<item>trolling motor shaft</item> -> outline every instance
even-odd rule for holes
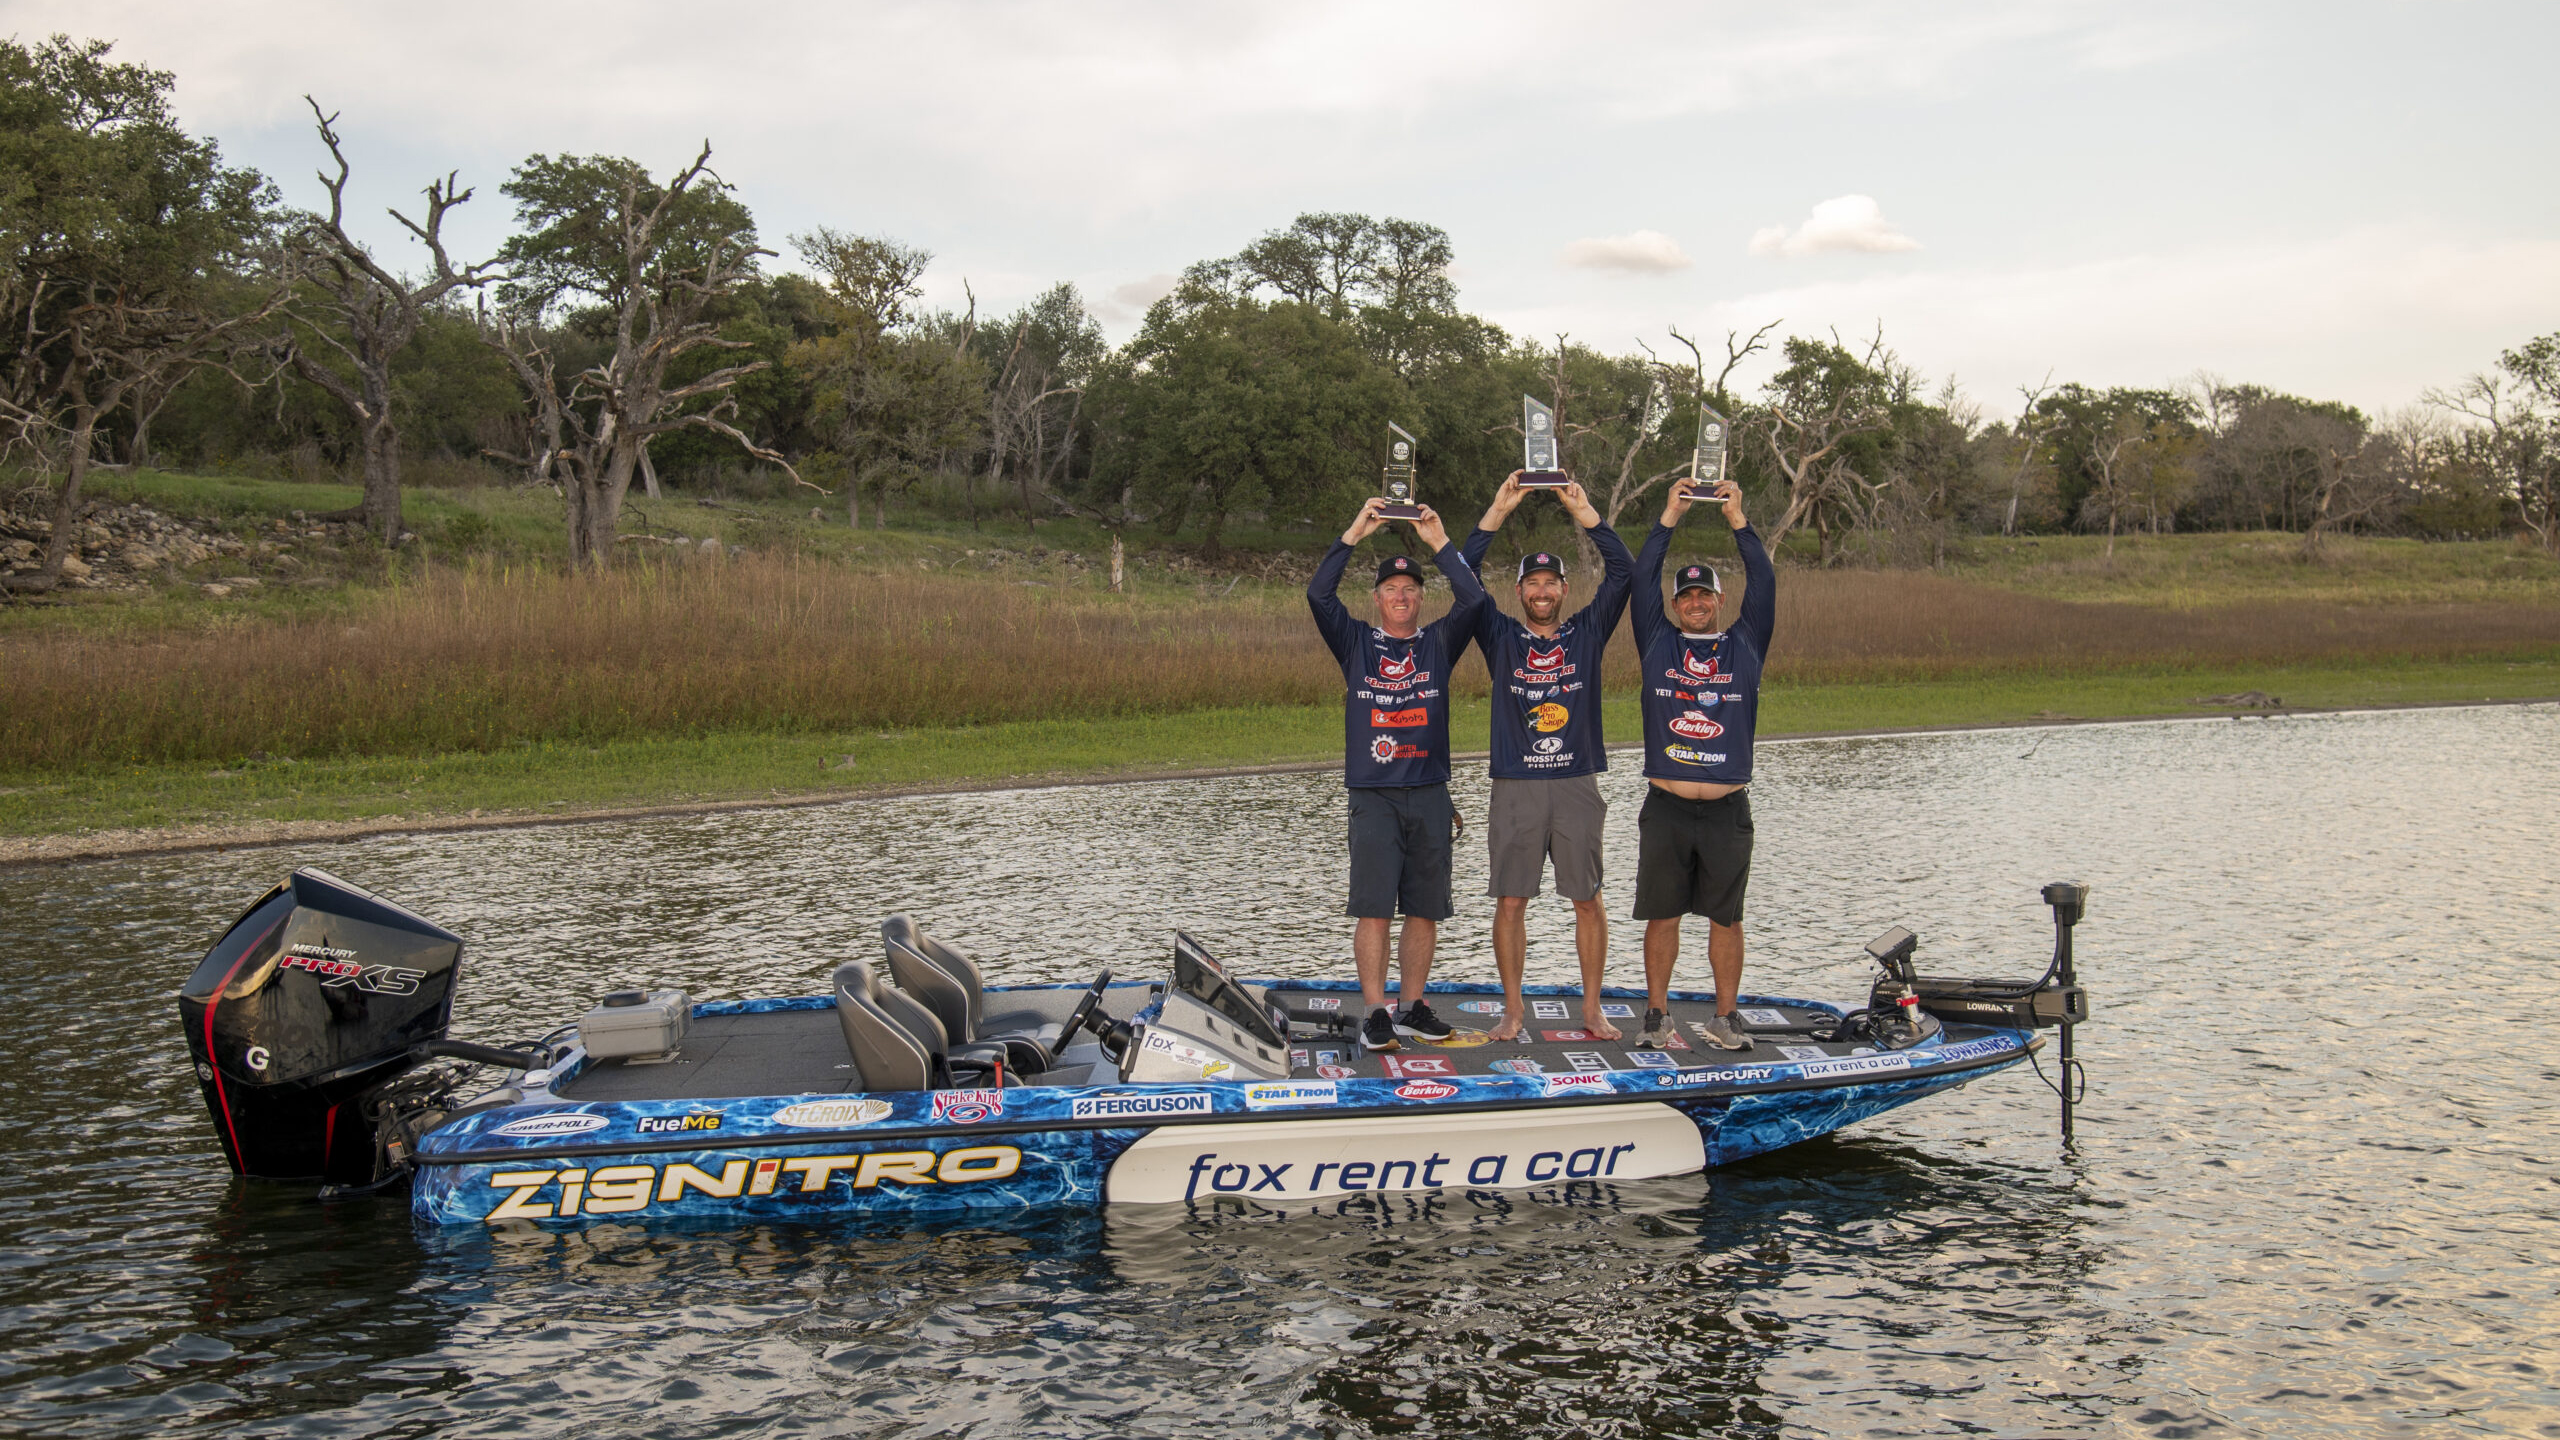
[[[2056,934],[2055,954],[2047,981],[2035,994],[2040,1003],[2049,995],[2061,1032],[2059,1039],[2059,1084],[2061,1135],[2067,1145],[2074,1136],[2073,1114],[2076,1098],[2085,1088],[2085,1076],[2073,1054],[2075,1025],[2088,1017],[2087,996],[2076,983],[2072,945],[2073,929],[2084,915],[2089,885],[2057,881],[2042,887],[2042,899],[2053,911]]]

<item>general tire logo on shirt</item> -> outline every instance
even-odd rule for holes
[[[1533,727],[1542,733],[1551,733],[1561,730],[1569,723],[1570,713],[1566,707],[1549,701],[1536,706],[1530,710],[1528,717]]]
[[[1689,711],[1668,722],[1668,728],[1674,733],[1692,740],[1704,741],[1713,739],[1724,733],[1724,727],[1704,714],[1696,711]]]

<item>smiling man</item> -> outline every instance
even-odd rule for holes
[[[1421,568],[1407,555],[1391,555],[1378,566],[1373,593],[1378,621],[1364,626],[1340,603],[1337,590],[1355,547],[1384,526],[1373,498],[1323,558],[1306,592],[1314,618],[1346,679],[1345,782],[1349,792],[1350,895],[1346,913],[1355,919],[1354,957],[1368,1014],[1361,1031],[1370,1051],[1395,1051],[1399,1035],[1437,1042],[1452,1034],[1424,1001],[1439,922],[1452,915],[1451,864],[1456,818],[1449,796],[1448,681],[1488,599],[1471,568],[1450,544],[1441,520],[1426,506],[1415,524],[1456,598],[1448,614],[1426,626],[1419,622],[1425,592]],[[1389,924],[1400,909],[1405,918],[1398,944],[1400,1013],[1390,1013],[1384,994]]]
[[[1555,492],[1601,556],[1604,571],[1588,606],[1566,617],[1571,588],[1562,559],[1544,551],[1523,557],[1516,580],[1522,618],[1515,619],[1489,604],[1481,612],[1476,635],[1492,680],[1491,799],[1487,828],[1490,859],[1489,894],[1496,899],[1493,944],[1506,1010],[1492,1038],[1515,1039],[1525,1023],[1526,910],[1552,860],[1557,891],[1574,905],[1576,942],[1584,990],[1584,1029],[1600,1040],[1620,1038],[1601,1012],[1608,925],[1600,896],[1605,805],[1597,778],[1607,765],[1601,721],[1600,671],[1605,646],[1624,612],[1634,574],[1634,560],[1576,483]],[[1496,533],[1527,494],[1516,471],[1504,482],[1461,553],[1471,567],[1480,565]]]
[[[1764,546],[1745,518],[1737,485],[1723,480],[1714,489],[1745,569],[1746,589],[1734,627],[1722,629],[1722,583],[1712,566],[1691,563],[1675,571],[1669,618],[1662,600],[1661,571],[1672,537],[1692,502],[1678,483],[1637,559],[1633,628],[1641,653],[1645,772],[1650,788],[1639,818],[1639,862],[1633,918],[1646,922],[1644,950],[1649,1006],[1640,1043],[1656,1049],[1672,1031],[1665,1012],[1685,914],[1703,914],[1710,922],[1709,955],[1717,996],[1715,1018],[1700,1027],[1709,1043],[1734,1051],[1754,1048],[1735,1013],[1744,958],[1742,918],[1754,834],[1748,799],[1758,692],[1774,619],[1774,573]]]

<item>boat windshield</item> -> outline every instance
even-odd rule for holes
[[[1245,989],[1228,977],[1222,965],[1192,938],[1177,931],[1174,950],[1173,987],[1217,1012],[1248,1034],[1276,1048],[1287,1044],[1269,1016]]]

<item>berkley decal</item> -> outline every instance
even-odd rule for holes
[[[1428,725],[1429,711],[1421,706],[1392,711],[1372,707],[1370,722],[1373,726],[1384,728],[1407,728]]]
[[[938,1091],[932,1093],[932,1119],[962,1124],[980,1123],[991,1118],[1001,1118],[1005,1104],[1004,1091],[991,1089]]]
[[[1071,1114],[1074,1119],[1155,1117],[1169,1115],[1210,1113],[1214,1107],[1212,1098],[1207,1092],[1181,1092],[1081,1097],[1073,1100]]]
[[[1411,1080],[1396,1086],[1393,1093],[1406,1100],[1431,1101],[1446,1099],[1459,1093],[1459,1087],[1444,1082],[1429,1080]]]
[[[1262,1082],[1246,1085],[1243,1096],[1249,1108],[1260,1109],[1335,1105],[1339,1096],[1335,1081],[1310,1081]]]
[[[771,1116],[771,1123],[790,1128],[823,1129],[851,1128],[871,1124],[889,1117],[895,1107],[885,1100],[866,1098],[862,1099],[805,1101],[786,1106]]]
[[[494,1129],[491,1133],[512,1138],[556,1138],[587,1133],[605,1128],[610,1123],[607,1117],[589,1113],[571,1112],[539,1115],[520,1119]]]
[[[1724,727],[1704,714],[1696,711],[1690,711],[1672,719],[1667,727],[1674,733],[1690,739],[1703,741],[1712,739],[1724,733]]]
[[[638,1212],[652,1205],[680,1202],[695,1194],[714,1199],[821,1193],[838,1186],[860,1191],[888,1184],[907,1186],[964,1184],[1009,1178],[1021,1169],[1022,1151],[1011,1145],[985,1145],[944,1151],[916,1150],[725,1161],[716,1173],[689,1161],[611,1165],[590,1170],[581,1168],[498,1171],[487,1177],[491,1188],[513,1192],[486,1214],[485,1221],[536,1220]]]

